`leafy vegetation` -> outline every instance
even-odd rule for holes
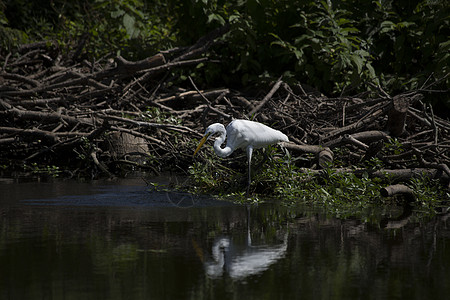
[[[281,75],[288,79],[305,83],[329,95],[364,91],[370,89],[371,84],[380,85],[390,93],[423,87],[435,80],[443,79],[437,87],[444,89],[449,88],[450,44],[448,40],[450,8],[445,1],[372,1],[363,3],[349,0],[335,1],[280,1],[264,0],[234,1],[206,0],[180,1],[106,0],[84,1],[8,1],[0,7],[0,32],[4,49],[10,49],[25,41],[56,40],[68,51],[89,59],[98,59],[110,54],[120,54],[127,58],[144,58],[157,51],[191,44],[211,30],[226,23],[232,24],[231,30],[220,45],[207,55],[223,62],[219,65],[205,65],[192,71],[207,84],[253,85]],[[447,95],[433,98],[441,104],[449,105]]]
[[[324,209],[327,213],[343,218],[356,216],[369,221],[379,221],[379,217],[390,212],[380,210],[397,205],[396,199],[384,198],[380,195],[380,187],[392,184],[389,177],[383,181],[378,178],[371,178],[367,172],[360,176],[355,173],[341,172],[336,171],[344,157],[338,154],[345,154],[345,149],[338,149],[336,162],[324,169],[320,175],[311,173],[301,166],[309,159],[305,157],[292,158],[289,154],[285,154],[275,147],[268,147],[268,155],[272,158],[264,162],[262,153],[257,153],[254,158],[257,172],[254,173],[251,189],[253,193],[248,199],[245,194],[246,178],[246,169],[241,167],[241,169],[235,167],[235,160],[245,160],[245,155],[227,159],[221,159],[214,155],[211,149],[205,155],[201,162],[197,162],[190,167],[189,172],[194,184],[189,183],[188,187],[194,187],[193,192],[213,194],[225,199],[230,198],[244,203],[251,202],[280,201],[287,205],[305,205]],[[433,215],[440,207],[441,203],[450,197],[450,195],[438,181],[425,178],[412,178],[407,184],[415,191],[416,200],[412,205],[424,215]],[[373,170],[383,170],[383,164],[379,159],[375,158],[365,163],[353,166],[355,168],[362,167]]]
[[[16,30],[17,34],[15,38],[3,39],[6,49],[11,49],[26,41],[56,40],[61,48],[66,50],[66,54],[71,55],[78,54],[80,58],[97,59],[111,55],[123,55],[128,58],[135,58],[146,57],[163,48],[171,48],[175,39],[174,33],[171,29],[173,21],[169,13],[169,8],[163,1],[155,6],[150,3],[146,4],[141,0],[120,0],[108,1],[104,0],[86,1],[20,1],[7,1],[0,16],[0,33],[6,36],[12,30]]]
[[[193,1],[189,11],[180,21],[191,24],[196,21],[206,25],[231,23],[232,29],[224,41],[226,46],[216,49],[216,53],[222,60],[228,62],[217,73],[229,84],[254,84],[268,77],[283,76],[308,84],[329,95],[363,91],[370,89],[370,84],[380,85],[390,92],[419,88],[423,86],[432,79],[446,78],[440,85],[444,89],[449,87],[448,70],[450,63],[448,35],[450,8],[444,1],[375,1],[362,3],[354,1],[244,1],[233,2],[211,1]],[[199,34],[205,33],[190,27],[184,29]],[[181,36],[189,36],[179,25]]]

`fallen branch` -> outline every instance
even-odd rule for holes
[[[36,141],[40,139],[44,139],[51,143],[55,143],[59,141],[59,137],[55,134],[51,132],[41,130],[34,128],[36,129],[25,129],[6,127],[0,127],[0,133],[4,133],[16,136],[21,136],[21,137]]]
[[[360,129],[373,122],[382,115],[386,114],[389,109],[389,105],[383,103],[378,105],[365,115],[357,121],[351,124],[341,128],[336,129],[330,132],[323,135],[321,140],[328,140],[337,136],[351,132],[355,132]]]
[[[144,73],[141,77],[125,86],[123,95],[122,97],[126,95],[131,88],[140,83],[142,83],[146,81],[159,72],[169,70],[176,67],[185,66],[195,64],[199,64],[199,63],[207,61],[207,58],[201,58],[197,59],[167,63],[161,66],[159,66],[144,70],[137,72],[138,75],[142,73]]]
[[[114,116],[98,114],[96,115],[100,118],[105,119],[113,121],[119,121],[119,122],[132,124],[139,127],[156,128],[163,128],[170,129],[175,131],[184,132],[189,132],[197,135],[202,136],[202,135],[195,131],[185,126],[180,125],[168,124],[156,123],[152,123],[141,121],[137,121],[130,119]]]
[[[26,110],[20,110],[16,108],[14,108],[4,111],[0,111],[0,116],[2,115],[5,117],[12,117],[24,120],[34,120],[42,122],[64,122],[67,124],[75,125],[80,123],[85,125],[94,126],[95,123],[94,120],[85,118],[78,118],[58,113],[41,112]]]
[[[287,149],[290,150],[302,153],[308,153],[317,154],[324,150],[326,148],[325,147],[313,145],[300,145],[289,142],[282,142],[281,145]]]
[[[407,197],[408,201],[411,202],[415,200],[415,197],[412,189],[402,184],[397,184],[395,185],[391,185],[380,189],[380,194],[384,197],[391,197],[397,195],[401,195]]]
[[[282,83],[283,83],[280,77],[269,92],[258,105],[247,114],[247,117],[251,118],[254,114],[258,112],[272,97],[279,88]]]
[[[426,177],[432,179],[438,179],[448,181],[450,178],[447,174],[443,173],[436,169],[430,168],[421,168],[399,169],[386,169],[374,170],[359,168],[355,169],[345,168],[335,168],[337,169],[332,169],[332,171],[339,174],[343,174],[347,173],[356,175],[361,177],[366,174],[371,178],[379,178],[384,180],[388,179],[398,181],[404,181],[408,180],[412,178],[417,178]],[[306,168],[302,170],[306,173],[311,174],[316,176],[320,176],[323,174],[323,170],[317,170]]]

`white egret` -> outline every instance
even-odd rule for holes
[[[289,142],[288,138],[286,135],[279,131],[257,122],[237,119],[232,121],[225,129],[224,125],[217,123],[208,126],[204,135],[194,153],[194,157],[209,137],[215,134],[219,134],[214,143],[214,149],[216,154],[220,157],[226,157],[233,153],[237,148],[245,148],[248,161],[248,180],[247,195],[249,191],[251,180],[251,162],[253,150],[281,142]],[[225,148],[220,148],[226,138],[227,142]]]

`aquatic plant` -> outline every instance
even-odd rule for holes
[[[189,168],[190,182],[185,186],[193,192],[211,194],[219,198],[244,203],[256,203],[276,201],[289,206],[305,205],[314,208],[324,210],[329,214],[339,218],[357,217],[367,221],[378,221],[387,215],[398,213],[402,206],[402,197],[382,197],[379,189],[392,183],[392,178],[387,175],[384,179],[370,176],[370,172],[355,172],[362,167],[372,171],[382,169],[382,162],[377,158],[353,167],[354,172],[341,172],[339,156],[336,160],[337,164],[331,163],[320,171],[298,166],[306,160],[286,154],[277,147],[269,147],[266,152],[270,158],[266,160],[262,154],[257,152],[255,156],[255,166],[262,163],[256,170],[251,187],[252,194],[246,198],[245,189],[245,166],[238,163],[240,156],[226,159],[213,159],[213,154],[211,150],[207,150],[200,160],[193,163]],[[438,212],[440,208],[446,204],[445,200],[450,196],[443,186],[438,181],[424,178],[412,178],[405,183],[412,188],[417,200],[411,203],[416,211],[424,215],[432,215]],[[346,153],[340,149],[336,153]]]

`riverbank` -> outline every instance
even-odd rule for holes
[[[237,152],[227,159],[218,159],[209,147],[194,159],[192,154],[207,125],[217,122],[227,124],[233,119],[251,119],[283,131],[291,142],[282,144],[288,155],[278,147],[271,147],[266,151],[271,158],[267,162],[258,151],[254,159],[255,168],[250,201],[263,201],[267,198],[282,198],[288,202],[309,202],[324,206],[340,202],[346,207],[365,208],[363,204],[383,199],[416,205],[421,209],[442,212],[448,208],[450,122],[435,115],[430,105],[421,102],[424,93],[433,93],[433,82],[421,89],[390,96],[382,88],[374,86],[372,91],[357,95],[329,98],[310,87],[279,78],[253,90],[237,91],[225,86],[208,88],[197,86],[195,77],[186,76],[170,77],[174,70],[188,71],[202,64],[216,64],[202,56],[222,33],[223,27],[188,48],[162,52],[138,62],[128,61],[119,56],[107,61],[75,63],[58,54],[58,50],[53,43],[38,43],[21,47],[19,55],[2,57],[3,68],[0,97],[0,164],[4,174],[33,174],[77,178],[120,177],[135,171],[143,171],[155,175],[169,171],[189,176],[190,180],[181,187],[191,192],[237,196],[244,201],[246,162],[243,152]]]

